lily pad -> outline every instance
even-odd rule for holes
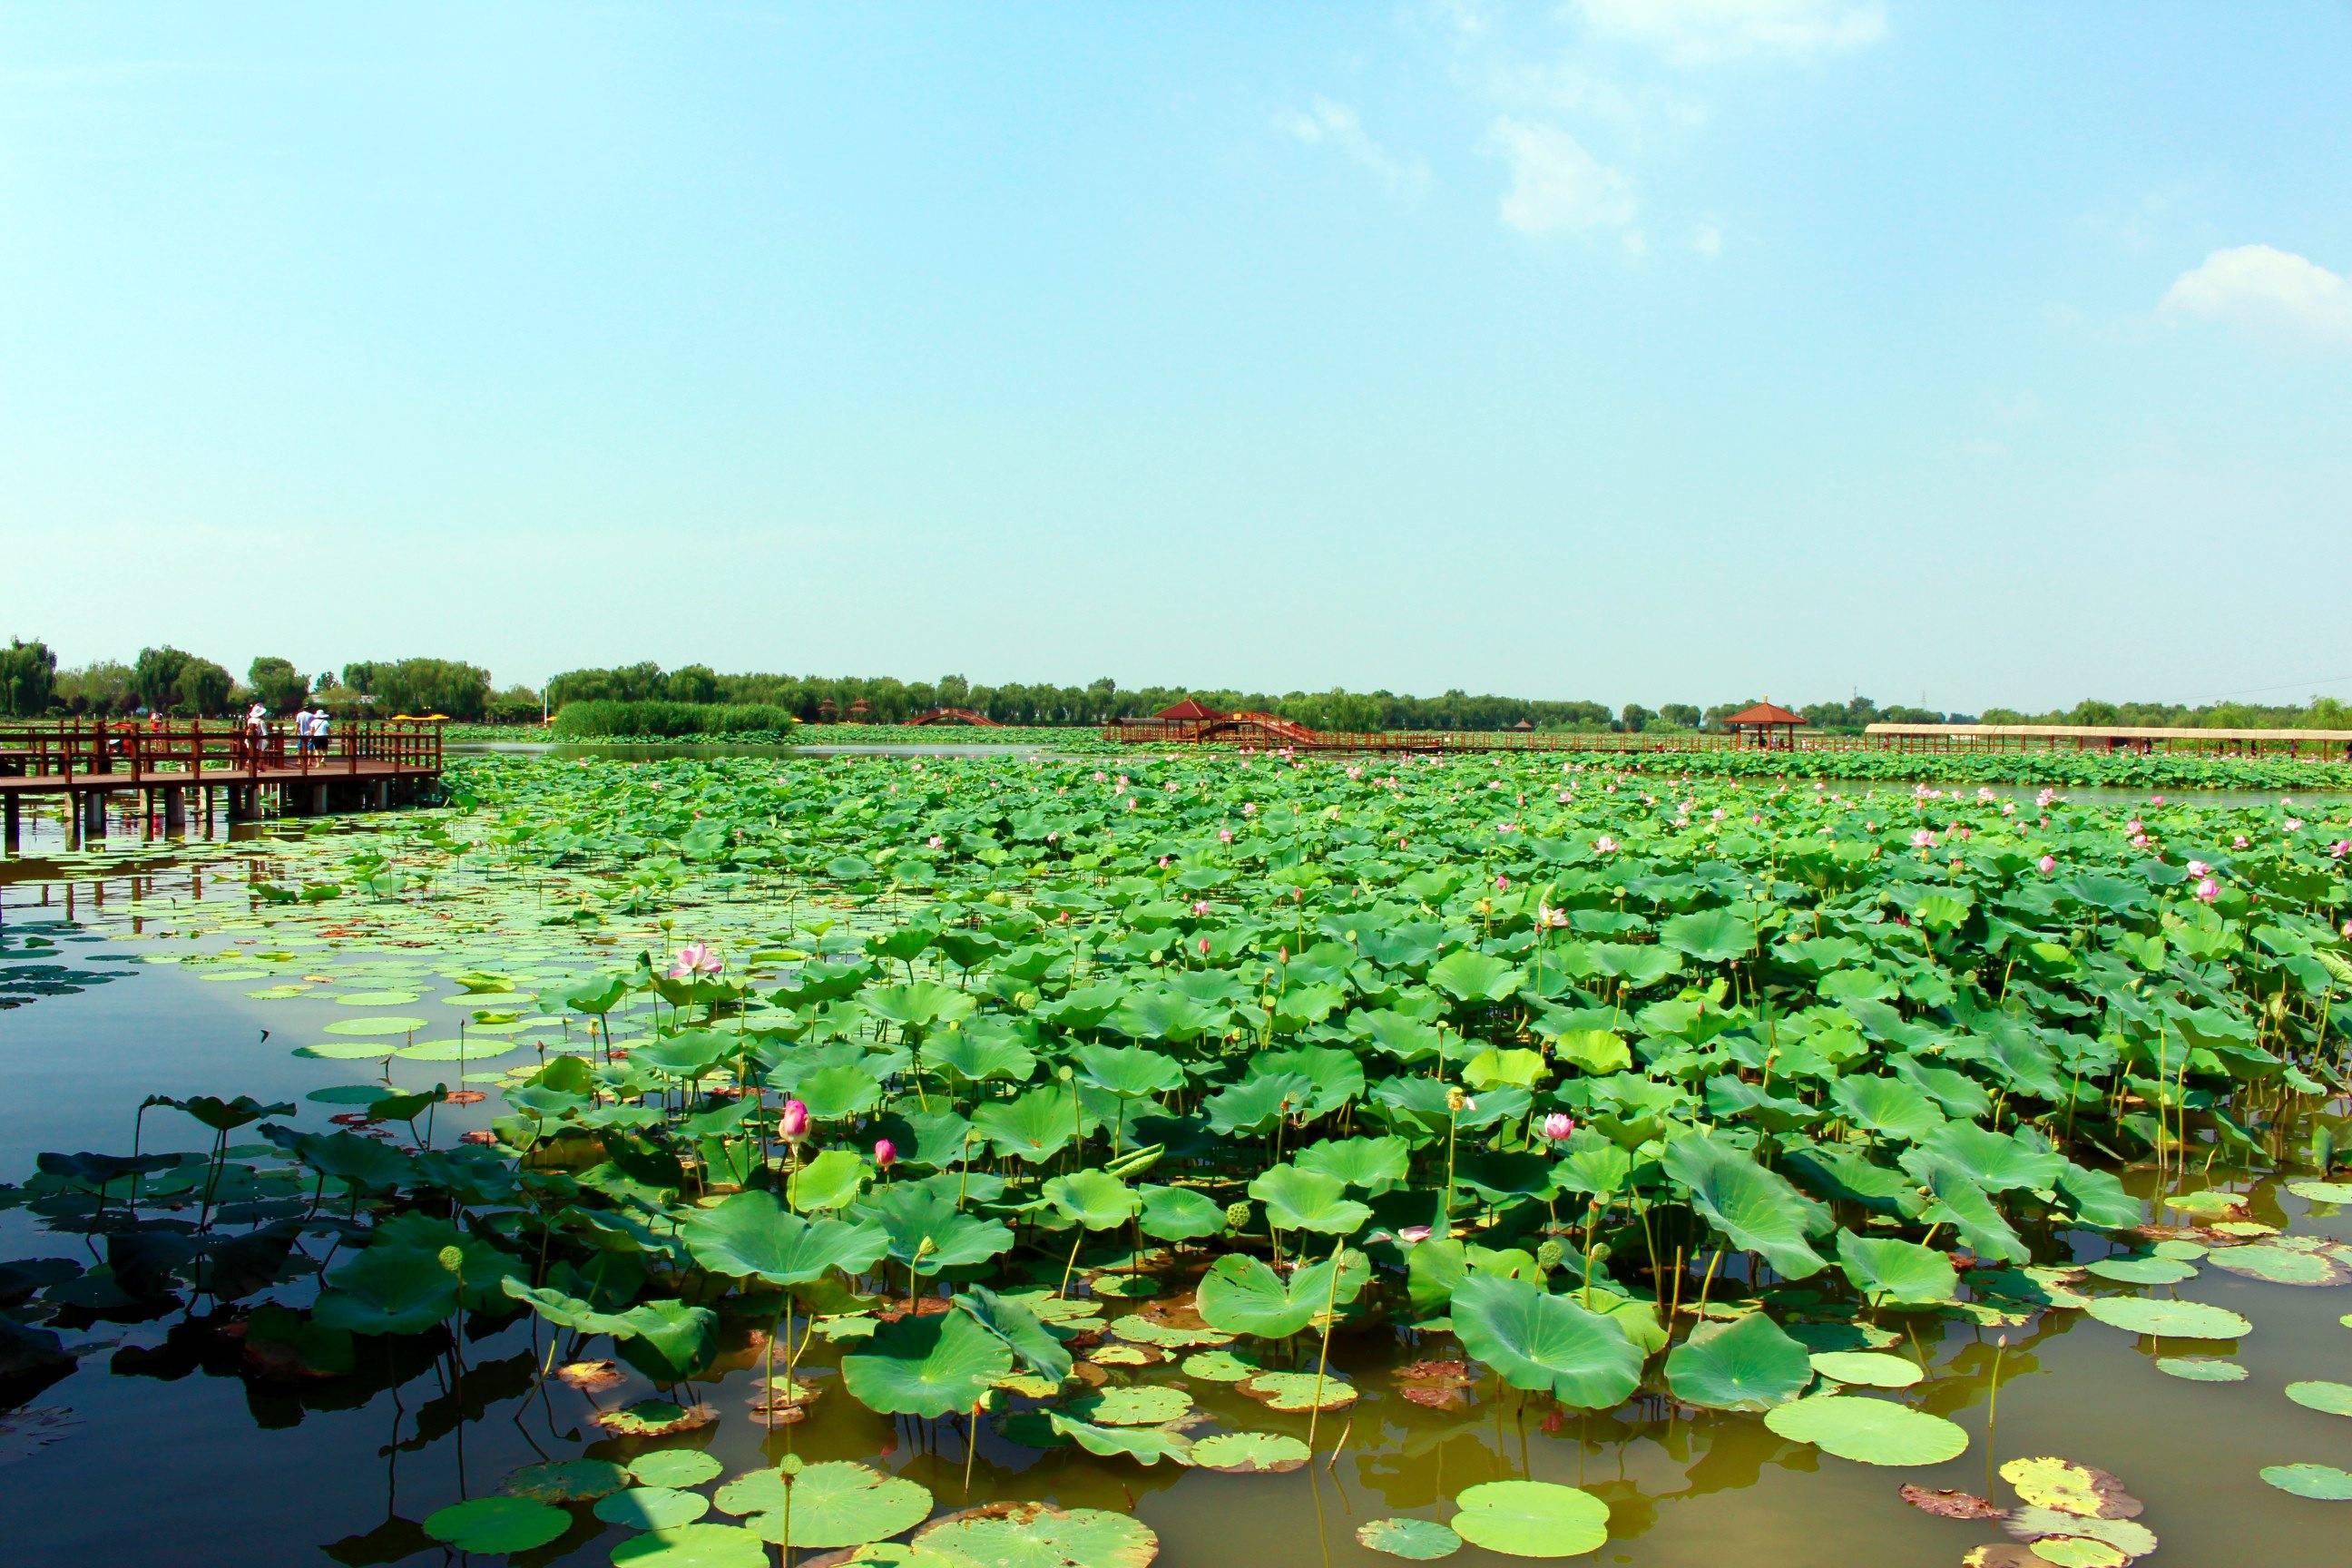
[[[467,1500],[435,1511],[423,1521],[424,1533],[460,1552],[510,1553],[528,1551],[556,1540],[571,1527],[571,1516],[562,1510],[522,1496],[495,1496]]]
[[[1147,1526],[1127,1515],[1094,1509],[1065,1510],[1039,1502],[1007,1502],[965,1510],[932,1522],[913,1537],[912,1545],[935,1551],[961,1568],[1148,1568],[1158,1553],[1159,1539]]]
[[[1765,1422],[1775,1434],[1790,1440],[1812,1444],[1835,1456],[1862,1463],[1884,1466],[1933,1465],[1957,1457],[1968,1447],[1967,1432],[1949,1420],[1881,1399],[1850,1394],[1816,1394],[1766,1412]]]
[[[2335,1467],[2314,1462],[2265,1467],[2259,1472],[2262,1479],[2277,1489],[2314,1500],[2352,1501],[2352,1472]]]
[[[2243,1317],[2226,1309],[2202,1302],[2140,1297],[2103,1297],[2093,1300],[2086,1311],[2099,1321],[2129,1332],[2158,1337],[2215,1340],[2239,1338],[2250,1332],[2252,1325]]]
[[[2156,1366],[2162,1373],[2187,1381],[2222,1384],[2243,1382],[2249,1376],[2248,1370],[2238,1363],[2217,1357],[2168,1357],[2157,1358]]]
[[[723,1466],[717,1457],[701,1449],[672,1447],[655,1450],[634,1458],[627,1465],[628,1475],[640,1486],[682,1488],[698,1486],[714,1479],[722,1472]]]
[[[1504,1555],[1544,1559],[1566,1558],[1595,1551],[1608,1541],[1609,1505],[1588,1492],[1560,1484],[1522,1480],[1503,1480],[1472,1486],[1456,1496],[1458,1512],[1451,1522],[1453,1530],[1467,1542]]]
[[[1251,1431],[1220,1433],[1196,1441],[1192,1447],[1192,1461],[1197,1468],[1228,1473],[1285,1472],[1300,1468],[1311,1456],[1306,1443],[1287,1435]]]
[[[1240,1392],[1275,1410],[1290,1413],[1342,1408],[1357,1400],[1358,1391],[1353,1384],[1332,1373],[1318,1380],[1313,1373],[1261,1373],[1239,1384]]]
[[[900,1533],[920,1522],[931,1511],[932,1495],[921,1483],[850,1461],[827,1461],[805,1465],[792,1478],[782,1467],[761,1470],[730,1481],[716,1493],[717,1505],[726,1512],[749,1516],[745,1527],[765,1541],[803,1548],[858,1546]]]
[[[645,1533],[626,1540],[612,1550],[611,1560],[615,1568],[772,1568],[768,1544],[752,1532],[739,1526],[698,1522]]]
[[[604,1459],[582,1458],[532,1464],[510,1473],[501,1484],[501,1489],[509,1494],[551,1503],[594,1500],[620,1490],[629,1484],[629,1472],[620,1465]]]
[[[2306,1408],[2332,1415],[2352,1416],[2352,1384],[2336,1382],[2312,1380],[2293,1382],[2285,1385],[2284,1393],[2290,1400]]]
[[[1357,1529],[1356,1536],[1360,1544],[1373,1551],[1403,1559],[1420,1561],[1436,1560],[1453,1554],[1463,1543],[1463,1538],[1452,1528],[1430,1520],[1393,1517],[1370,1521]]]
[[[1919,1383],[1926,1374],[1916,1362],[1903,1356],[1876,1352],[1815,1352],[1810,1359],[1811,1369],[1832,1382],[1852,1385],[1885,1388],[1905,1388]]]

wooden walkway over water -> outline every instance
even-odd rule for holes
[[[5,845],[13,851],[19,839],[25,802],[62,796],[82,833],[104,834],[108,800],[127,793],[139,797],[146,818],[177,829],[194,815],[209,823],[217,805],[232,820],[260,815],[270,805],[280,815],[309,816],[344,810],[384,809],[421,796],[440,775],[445,761],[439,722],[398,721],[336,721],[328,735],[307,744],[280,724],[256,747],[235,726],[197,721],[152,724],[126,722],[0,725],[0,812],[5,812]]]

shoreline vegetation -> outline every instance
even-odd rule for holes
[[[659,723],[603,721],[566,738],[625,734],[660,738],[789,729],[789,721],[887,727],[935,708],[967,708],[1013,729],[1096,729],[1116,718],[1146,716],[1190,696],[1216,710],[1266,711],[1318,729],[1346,731],[1507,730],[1525,721],[1538,731],[1613,733],[1708,730],[1762,695],[1751,693],[1719,702],[1609,703],[1448,690],[1434,696],[1345,690],[1272,692],[1156,685],[1125,689],[1108,677],[1076,685],[973,682],[956,673],[928,680],[752,672],[723,674],[698,663],[667,670],[656,663],[563,671],[540,689],[518,683],[498,688],[488,668],[462,659],[423,658],[357,661],[308,674],[281,656],[255,658],[241,680],[218,662],[167,646],[142,648],[131,663],[103,659],[65,668],[44,641],[14,637],[0,651],[0,717],[121,716],[155,709],[181,717],[226,713],[257,700],[276,713],[312,702],[340,715],[440,712],[464,723],[535,724],[545,715],[610,704],[655,705]],[[2319,695],[2302,704],[2117,702],[2093,699],[2046,712],[1996,706],[1973,713],[1878,703],[1858,693],[1846,700],[1795,704],[1816,733],[1858,733],[1872,722],[2051,723],[2207,728],[2352,728],[2352,702]],[[698,710],[690,721],[670,711]]]

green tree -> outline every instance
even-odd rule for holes
[[[1692,703],[1670,703],[1661,705],[1658,717],[1666,724],[1681,729],[1697,729],[1701,721],[1701,710]]]
[[[53,699],[58,705],[75,714],[111,715],[126,713],[135,705],[131,679],[131,668],[119,661],[103,660],[58,672]]]
[[[248,668],[247,683],[261,702],[275,712],[287,712],[304,705],[310,698],[310,681],[289,660],[275,656],[261,656],[255,658]]]
[[[47,712],[55,698],[57,660],[53,651],[38,639],[28,642],[11,637],[8,648],[0,651],[0,702],[6,705],[0,711],[13,717],[31,717]]]

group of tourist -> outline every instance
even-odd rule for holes
[[[322,707],[305,707],[294,715],[292,724],[299,756],[305,757],[324,754],[330,736],[332,716]],[[244,723],[244,740],[247,765],[259,766],[268,754],[271,726],[270,715],[265,705],[257,700],[247,708]]]

